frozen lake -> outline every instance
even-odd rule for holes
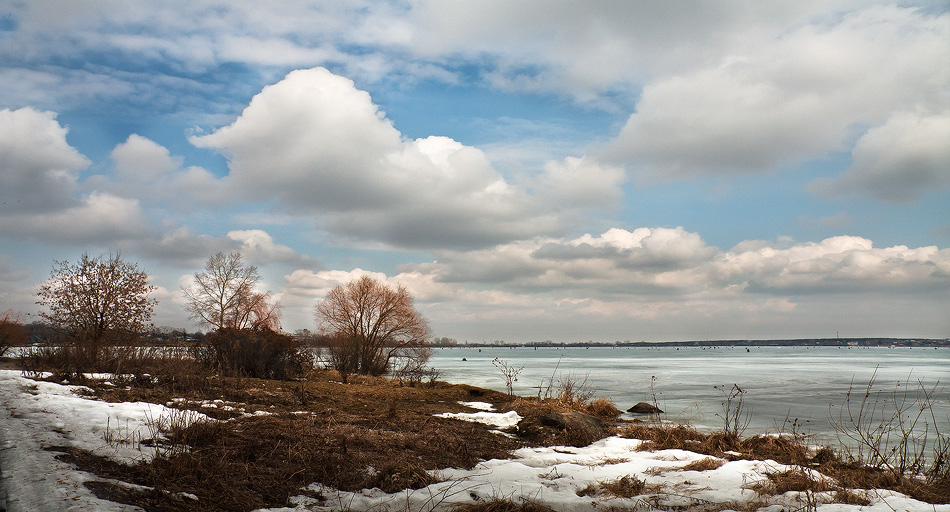
[[[505,391],[505,382],[501,372],[491,363],[495,356],[516,367],[524,367],[514,388],[518,395],[537,395],[539,387],[554,375],[555,379],[571,375],[594,389],[596,396],[609,396],[622,411],[640,401],[652,402],[651,381],[659,405],[670,420],[689,423],[703,430],[722,427],[723,393],[713,386],[729,388],[735,383],[745,391],[744,406],[752,415],[746,434],[778,431],[786,421],[798,420],[800,432],[813,435],[820,444],[834,444],[837,439],[829,419],[837,416],[851,385],[862,394],[876,370],[875,390],[892,391],[910,382],[910,393],[916,393],[919,380],[929,389],[937,385],[936,419],[941,432],[950,432],[950,393],[946,385],[950,376],[950,348],[768,347],[703,348],[699,347],[533,348],[484,347],[435,349],[430,365],[442,371],[441,380],[475,385]]]

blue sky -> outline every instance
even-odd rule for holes
[[[365,273],[408,287],[437,335],[472,341],[596,341],[858,336],[947,337],[950,333],[950,6],[946,2],[727,2],[286,2],[264,6],[254,2],[14,1],[0,13],[0,310],[36,314],[35,293],[55,261],[118,251],[150,273],[159,300],[155,324],[193,327],[182,307],[181,287],[217,251],[239,250],[265,276],[261,286],[281,302],[285,329],[314,328],[313,307],[329,288]]]

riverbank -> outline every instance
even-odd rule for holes
[[[411,386],[380,378],[358,378],[343,385],[332,372],[315,372],[305,381],[134,376],[99,376],[77,385],[26,378],[17,371],[0,370],[3,448],[0,458],[8,510],[462,510],[602,510],[606,509],[775,510],[811,506],[820,511],[923,510],[950,512],[950,505],[924,503],[926,489],[888,481],[874,472],[848,477],[849,465],[824,452],[804,449],[797,440],[781,436],[757,437],[755,441],[701,434],[688,427],[616,420],[606,405],[556,393],[546,401],[510,397],[504,393],[462,384],[421,383]],[[599,414],[604,430],[592,443],[563,427],[545,427],[542,416],[569,411]]]

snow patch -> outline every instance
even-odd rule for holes
[[[522,418],[516,411],[510,411],[505,413],[489,412],[463,413],[447,413],[435,414],[435,417],[456,419],[466,421],[480,423],[500,428],[506,428],[516,426]]]
[[[475,401],[471,402],[459,401],[459,404],[470,408],[485,411],[494,411],[494,405],[489,403]]]

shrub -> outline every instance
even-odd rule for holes
[[[610,420],[615,418],[621,414],[620,410],[615,405],[609,398],[603,397],[599,397],[586,404],[584,408],[585,412],[594,416],[604,419]]]
[[[302,376],[313,368],[313,355],[291,336],[266,329],[237,329],[225,328],[216,331],[207,336],[204,344],[196,349],[195,356],[201,363],[223,375],[246,376],[259,378],[288,379]]]
[[[26,333],[19,317],[8,310],[0,319],[0,357],[4,356],[9,349],[14,346],[25,344],[26,340]]]

